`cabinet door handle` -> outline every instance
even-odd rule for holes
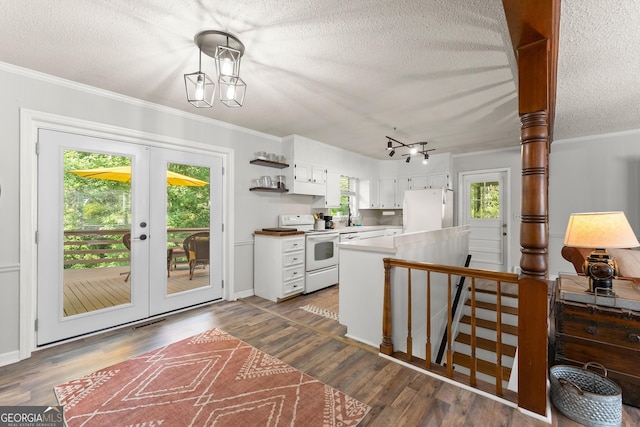
[[[597,332],[597,328],[594,326],[590,326],[586,328],[586,332],[592,335],[595,335]]]
[[[640,335],[632,333],[631,332],[628,336],[628,341],[634,343],[639,343],[640,341]]]

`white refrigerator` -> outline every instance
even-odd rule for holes
[[[429,231],[453,226],[453,191],[446,189],[425,189],[423,190],[409,190],[405,192],[403,203],[403,232],[408,233],[420,231]]]

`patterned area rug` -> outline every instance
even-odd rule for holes
[[[111,425],[134,426],[316,426],[355,426],[365,417],[370,407],[218,329],[208,331],[55,387],[54,391],[60,404],[64,406],[64,415],[67,426],[106,426]]]

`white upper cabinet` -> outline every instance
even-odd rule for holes
[[[318,196],[325,196],[326,192],[325,183],[326,182],[325,173],[326,166],[325,161],[326,154],[323,149],[324,144],[295,135],[291,135],[283,139],[283,152],[285,152],[289,163],[293,165],[287,177],[290,193],[311,195]]]
[[[366,178],[368,179],[359,179],[358,184],[358,209],[371,209],[379,207],[378,202],[378,179],[373,180]]]
[[[379,202],[378,207],[384,209],[391,209],[396,208],[396,178],[392,177],[385,177],[379,179]]]
[[[443,188],[450,189],[449,174],[447,173],[437,173],[421,176],[414,176],[410,177],[409,189],[413,190],[418,189]]]
[[[410,178],[405,176],[406,177],[398,177],[396,185],[396,208],[403,208],[403,204],[404,196],[405,192],[410,189]]]
[[[315,200],[312,205],[315,208],[333,208],[340,207],[341,192],[340,187],[340,173],[337,171],[328,169],[323,171],[323,177],[325,189],[325,197]]]
[[[325,171],[326,182],[326,186],[325,207],[339,207],[341,199],[340,182],[340,173],[334,170],[329,170],[329,169]]]
[[[324,174],[325,170],[318,166],[306,163],[296,162],[293,167],[293,184],[290,190],[292,193],[299,194],[303,194],[321,196],[325,196],[326,191]]]

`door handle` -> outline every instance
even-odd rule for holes
[[[143,241],[147,239],[148,236],[145,234],[143,234],[136,238],[131,239],[134,240],[139,240]]]

